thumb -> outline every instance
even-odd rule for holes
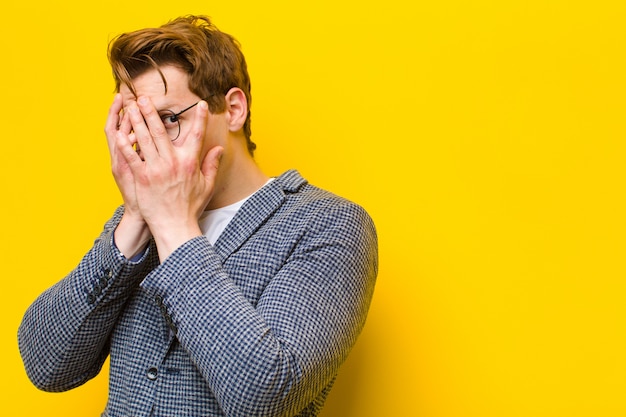
[[[203,175],[208,182],[214,183],[215,179],[219,166],[223,153],[223,147],[219,146],[216,146],[209,150],[209,151],[202,162],[201,170]]]

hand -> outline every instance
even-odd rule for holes
[[[115,232],[116,246],[128,259],[143,250],[150,237],[150,232],[140,212],[136,197],[134,176],[125,158],[116,142],[130,143],[131,149],[136,141],[133,133],[131,133],[132,128],[129,117],[125,112],[123,116],[119,115],[122,111],[123,103],[121,95],[117,94],[110,108],[105,127],[105,132],[111,159],[112,172],[123,199],[125,210],[122,218]]]
[[[125,213],[141,219],[137,202],[133,175],[127,162],[116,144],[117,140],[127,141],[134,145],[134,136],[131,132],[131,125],[130,120],[127,114],[120,115],[123,106],[121,94],[117,94],[114,99],[109,111],[105,127],[105,132],[111,159],[111,166],[113,175],[117,185],[122,195],[125,208]]]
[[[210,200],[214,192],[216,175],[223,147],[215,146],[204,156],[202,152],[207,122],[209,117],[207,104],[203,101],[197,105],[191,127],[188,132],[177,139],[176,146],[172,143],[152,102],[146,97],[141,97],[126,109],[137,143],[141,150],[142,158],[135,152],[131,138],[122,136],[122,140],[117,141],[118,150],[123,156],[133,176],[137,202],[141,215],[148,225],[157,245],[159,257],[163,260],[180,245],[192,238],[201,235],[198,219]]]

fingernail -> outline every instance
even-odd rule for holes
[[[147,97],[143,97],[143,96],[141,97],[137,100],[138,104],[143,105],[147,105],[148,103],[148,101]]]

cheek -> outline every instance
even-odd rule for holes
[[[210,150],[211,149],[217,145],[221,145],[220,141],[216,136],[214,132],[210,130],[208,130],[205,134],[204,140],[201,149],[202,157],[206,156],[206,155]]]
[[[200,158],[202,161],[212,147],[218,145],[215,133],[208,125],[205,132],[200,150]]]
[[[228,128],[223,116],[222,114],[209,117],[206,128],[205,134],[204,145],[207,151],[211,148],[215,146],[220,145],[225,147],[227,141],[228,135]]]
[[[201,160],[203,160],[207,153],[213,148],[218,145],[226,147],[228,135],[228,130],[225,126],[223,118],[218,116],[209,117],[203,137],[199,155]],[[176,147],[182,146],[184,142],[179,139],[171,143]]]

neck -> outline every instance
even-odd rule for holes
[[[210,210],[220,208],[234,203],[252,194],[264,185],[268,181],[269,177],[263,173],[254,160],[246,150],[239,149],[237,150],[231,148],[229,152],[224,152],[220,165],[216,179],[214,194],[206,209]]]

